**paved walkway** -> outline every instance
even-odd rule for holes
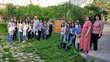
[[[96,52],[90,51],[87,55],[83,54],[80,54],[83,56],[88,59],[92,60],[94,62],[110,62],[110,26],[107,24],[105,24],[104,27],[103,36],[99,39],[98,44],[98,51]]]
[[[26,44],[22,44],[24,43],[18,44],[15,42],[14,42],[11,44],[9,44],[6,40],[7,36],[3,35],[0,35],[0,62],[45,62],[45,60],[42,60],[38,55],[33,52],[29,53],[27,52],[23,52],[23,49],[28,45]]]

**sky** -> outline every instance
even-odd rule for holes
[[[54,5],[58,5],[60,3],[66,2],[70,0],[31,0],[32,4],[37,5],[39,5],[45,7]],[[19,5],[23,6],[24,5],[25,6],[29,4],[30,4],[30,0],[0,0],[0,3],[5,3],[5,4],[9,3],[13,3],[15,5]]]

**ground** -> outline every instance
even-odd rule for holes
[[[5,23],[1,23],[0,25],[0,29],[3,29],[1,30],[0,31],[0,62],[84,62],[84,60],[80,55],[78,50],[74,48],[69,49],[71,50],[64,49],[60,49],[58,48],[58,44],[60,43],[59,39],[60,37],[59,33],[53,33],[52,37],[47,40],[42,40],[41,38],[41,41],[38,41],[35,39],[30,40],[25,43],[20,42],[20,44],[17,40],[13,41],[10,45],[7,41],[7,34],[6,25]]]
[[[106,24],[104,26],[103,34],[101,38],[99,39],[98,44],[98,51],[97,52],[93,52],[93,50],[89,50],[91,51],[86,55],[81,53],[81,55],[87,59],[89,59],[93,61],[94,62],[110,62],[110,46],[109,48],[110,40],[110,25]]]

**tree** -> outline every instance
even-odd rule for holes
[[[7,14],[8,18],[14,17],[16,13],[16,6],[15,6],[12,4],[7,4],[6,10],[7,8]]]

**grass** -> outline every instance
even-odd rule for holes
[[[42,40],[41,38],[41,41],[37,41],[36,39],[34,40],[30,40],[25,43],[26,47],[21,50],[24,52],[29,52],[27,53],[31,52],[30,53],[38,54],[39,55],[41,59],[45,60],[47,62],[86,62],[84,60],[80,55],[77,49],[73,48],[69,49],[71,50],[63,49],[59,49],[58,47],[60,35],[58,33],[54,33],[51,38],[50,38],[47,40]],[[6,24],[0,24],[0,30],[1,28],[3,29],[1,30],[0,31],[0,33],[4,32],[2,33],[7,33],[5,27],[6,29]],[[12,55],[7,55],[4,57],[10,56]],[[10,57],[11,59],[13,58],[11,57]],[[3,27],[1,27],[2,25]]]
[[[7,24],[4,22],[0,22],[0,34],[7,34]]]
[[[83,58],[79,55],[79,52],[74,48],[69,49],[71,50],[64,49],[60,49],[58,48],[59,40],[59,34],[54,33],[52,37],[50,39],[46,40],[36,41],[38,40],[30,41],[27,43],[26,42],[27,46],[27,47],[23,49],[25,53],[26,52],[33,52],[38,54],[39,56],[40,54],[41,59],[47,60],[45,61],[48,62],[84,62]]]

